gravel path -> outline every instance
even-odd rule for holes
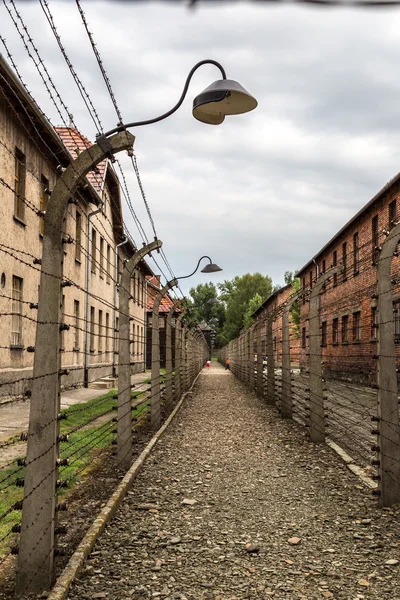
[[[379,510],[369,492],[328,447],[309,444],[300,425],[280,420],[275,410],[267,407],[221,366],[213,362],[211,370],[201,375],[194,390],[142,470],[113,522],[98,542],[85,570],[70,591],[69,600],[143,600],[148,598],[233,600],[266,598],[309,599],[363,599],[400,600],[400,508]]]

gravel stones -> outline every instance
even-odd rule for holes
[[[320,600],[326,598],[337,600],[399,600],[400,508],[379,509],[368,491],[327,446],[310,444],[301,426],[280,418],[278,413],[249,391],[231,374],[227,375],[219,365],[212,363],[211,370],[220,371],[212,376],[200,376],[192,397],[188,399],[144,466],[110,526],[105,529],[86,565],[93,568],[83,571],[69,593],[69,600],[92,600],[94,594],[103,593],[107,600],[147,600],[153,598],[168,600],[232,600],[259,599]],[[293,544],[288,541],[298,538],[302,542]]]

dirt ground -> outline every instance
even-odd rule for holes
[[[146,464],[112,523],[100,539],[83,572],[69,593],[69,600],[118,600],[160,598],[171,600],[234,600],[266,598],[314,600],[328,598],[347,600],[400,600],[400,507],[380,510],[371,494],[328,447],[310,444],[303,428],[293,422],[281,420],[275,408],[268,407],[220,365],[213,363],[210,371],[201,375],[192,396],[188,399]]]

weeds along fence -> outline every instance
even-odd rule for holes
[[[159,239],[147,244],[122,263],[113,281],[118,288],[118,297],[113,303],[90,290],[84,290],[90,300],[104,306],[104,312],[115,313],[115,321],[102,319],[101,309],[98,320],[65,311],[64,300],[69,288],[81,290],[81,284],[66,274],[64,265],[66,244],[78,247],[82,253],[89,254],[90,243],[92,264],[111,279],[110,258],[104,248],[93,252],[93,236],[88,236],[85,244],[83,228],[73,237],[67,228],[67,217],[73,214],[80,180],[111,152],[132,148],[132,136],[125,132],[108,138],[106,146],[96,144],[84,151],[63,172],[49,196],[46,210],[40,210],[15,188],[11,190],[17,199],[43,226],[43,247],[41,257],[1,243],[0,251],[40,275],[39,297],[22,300],[15,289],[11,295],[1,294],[2,307],[11,301],[13,309],[2,311],[1,317],[11,317],[17,335],[22,321],[28,321],[36,331],[35,346],[21,346],[20,352],[31,352],[34,358],[33,375],[14,382],[0,382],[0,389],[7,387],[7,400],[21,398],[21,390],[30,398],[29,430],[4,440],[0,444],[0,567],[6,588],[4,597],[12,597],[16,581],[16,595],[38,594],[50,588],[58,572],[96,515],[96,511],[108,497],[117,480],[123,476],[152,432],[157,430],[180,398],[190,387],[207,359],[209,351],[204,336],[188,319],[180,300],[174,303],[165,322],[164,347],[160,348],[159,309],[161,298],[177,284],[176,280],[169,281],[159,292],[153,306],[151,340],[152,368],[150,377],[135,386],[132,378],[135,362],[133,343],[144,353],[147,325],[142,317],[130,311],[132,294],[139,293],[131,284],[137,267],[146,255],[160,250],[162,243]],[[69,369],[62,364],[66,356],[77,352],[76,341],[78,332],[89,341],[94,356],[112,356],[118,375],[117,387],[85,402],[61,409],[61,382],[68,386]],[[74,377],[74,386],[85,384],[84,371],[81,378]],[[165,359],[165,368],[160,368],[160,350]]]
[[[221,363],[230,358],[232,372],[271,406],[277,408],[283,418],[293,419],[306,428],[312,442],[336,444],[350,456],[348,460],[377,482],[372,492],[382,505],[389,506],[400,502],[400,442],[398,385],[399,353],[397,344],[400,340],[399,316],[400,280],[397,247],[400,237],[400,225],[395,223],[391,230],[383,230],[363,244],[352,256],[334,264],[325,272],[319,271],[297,293],[289,286],[278,291],[265,301],[250,329],[221,349]],[[300,315],[300,322],[295,324],[292,315],[294,308]]]

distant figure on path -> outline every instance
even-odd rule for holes
[[[225,370],[230,370],[230,360],[228,357],[225,362]]]
[[[208,368],[210,368],[210,364],[211,364],[209,359],[208,361],[207,359],[206,366]]]

